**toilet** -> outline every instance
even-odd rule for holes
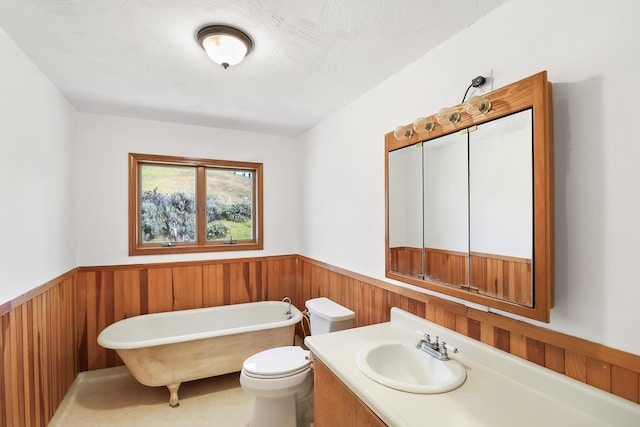
[[[240,377],[240,383],[243,389],[255,397],[255,402],[250,427],[309,427],[313,420],[313,373],[310,368],[309,351],[297,346],[286,346],[265,350],[247,358],[244,362]],[[311,336],[352,328],[355,313],[327,298],[322,297],[309,300],[305,303],[310,318]]]

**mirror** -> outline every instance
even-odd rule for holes
[[[388,154],[389,170],[388,176],[389,196],[389,244],[392,249],[390,269],[399,274],[421,278],[423,277],[422,234],[422,206],[423,198],[421,185],[419,184],[422,179],[422,147],[409,146],[394,151]]]
[[[552,303],[553,253],[553,190],[551,124],[551,86],[543,72],[485,95],[492,105],[490,110],[470,115],[463,104],[450,108],[461,116],[456,124],[434,125],[430,132],[402,134],[400,139],[391,132],[386,135],[387,254],[386,276],[391,278],[491,307],[548,322]],[[422,120],[438,122],[434,115]]]
[[[533,175],[531,110],[529,109],[478,126],[477,131],[469,133],[469,195],[469,265],[471,290],[525,306],[531,307],[533,302],[532,274],[533,238]]]
[[[467,135],[462,135],[456,132],[423,143],[423,196],[424,200],[423,211],[424,249],[425,267],[424,271],[425,279],[437,283],[466,288],[468,284],[468,269],[467,264],[469,248],[468,228],[469,224],[468,205],[468,152]]]

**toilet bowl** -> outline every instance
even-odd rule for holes
[[[269,349],[255,354],[244,361],[240,377],[240,383],[243,389],[256,397],[250,427],[309,427],[313,421],[313,373],[310,368],[309,351],[297,346],[287,346]],[[312,336],[316,335],[351,328],[355,316],[354,312],[326,298],[316,298],[306,302],[310,318]]]
[[[313,419],[313,374],[310,369],[309,358],[309,352],[297,346],[289,346],[270,349],[257,353],[244,361],[240,377],[240,382],[243,389],[256,397],[251,423],[251,427],[270,426],[280,426],[284,427],[309,426]]]

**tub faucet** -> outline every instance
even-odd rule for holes
[[[419,331],[418,332],[422,337],[416,346],[418,348],[430,355],[438,359],[444,361],[449,360],[448,349],[449,349],[455,353],[459,353],[458,352],[457,348],[447,346],[446,342],[442,341],[442,342],[439,341],[439,337],[436,336],[435,341],[431,341],[430,334]]]
[[[289,297],[285,297],[281,300],[284,302],[288,302],[289,306],[288,305],[288,310],[284,313],[287,317],[287,319],[291,319],[292,317],[291,307],[292,303],[290,298]]]

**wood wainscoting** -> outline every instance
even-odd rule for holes
[[[74,332],[75,322],[76,284],[77,269],[73,270],[0,307],[0,317],[2,325],[0,336],[0,351],[2,355],[2,364],[0,364],[0,427],[26,426],[41,427],[46,426],[58,407],[78,373],[76,341]]]
[[[46,426],[79,372],[121,365],[114,351],[101,348],[96,341],[98,333],[105,327],[118,320],[139,314],[266,300],[278,300],[289,295],[297,307],[304,310],[304,301],[324,295],[356,312],[356,327],[388,321],[390,308],[395,306],[495,347],[636,403],[640,403],[640,356],[494,314],[475,310],[456,303],[342,269],[298,255],[270,257],[124,266],[79,267],[0,307],[2,330],[0,337],[0,426]]]

